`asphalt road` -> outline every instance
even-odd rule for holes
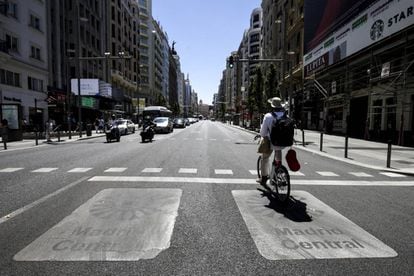
[[[299,173],[291,175],[293,194],[292,202],[284,209],[257,190],[258,185],[254,183],[257,154],[257,145],[252,134],[218,122],[202,121],[184,129],[175,129],[173,133],[156,135],[153,143],[142,143],[138,133],[121,137],[121,143],[106,143],[104,137],[81,141],[4,153],[0,154],[0,275],[265,275],[412,275],[414,268],[414,203],[413,178],[408,176],[386,175],[377,171],[344,163],[297,149],[302,168]]]

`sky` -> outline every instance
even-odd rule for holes
[[[217,93],[222,73],[226,66],[226,59],[232,51],[236,51],[238,48],[242,39],[244,31],[249,28],[250,16],[253,10],[261,5],[261,0],[152,0],[152,15],[154,19],[159,22],[161,26],[168,36],[170,46],[175,41],[175,49],[180,57],[181,70],[185,75],[189,74],[189,78],[193,89],[198,95],[198,99],[203,101],[204,104],[212,104],[214,93]]]

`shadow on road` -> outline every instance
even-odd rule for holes
[[[287,218],[295,222],[308,222],[312,221],[312,216],[308,212],[307,208],[307,204],[301,201],[296,199],[291,195],[287,203],[282,204],[276,199],[267,191],[261,189],[257,189],[262,192],[262,196],[269,198],[269,204],[264,206],[267,208],[272,209],[277,212],[284,215]]]

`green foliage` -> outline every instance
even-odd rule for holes
[[[275,68],[273,64],[271,64],[267,72],[264,87],[265,95],[265,99],[269,99],[275,97],[280,97],[280,91],[276,89],[277,85],[276,72]]]

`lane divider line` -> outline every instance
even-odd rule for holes
[[[89,178],[91,176],[85,176],[74,182],[73,182],[66,186],[62,188],[31,203],[16,210],[12,212],[7,215],[0,218],[0,224],[1,224],[23,213],[53,197],[75,186]]]

